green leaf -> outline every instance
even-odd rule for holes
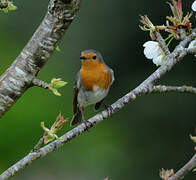
[[[44,144],[46,144],[52,141],[56,138],[55,134],[51,134],[47,135],[44,139]]]
[[[56,51],[60,52],[60,49],[58,45],[56,47]]]
[[[59,80],[57,81],[51,81],[50,87],[53,88],[57,89],[62,87],[66,85],[67,83],[67,82]]]
[[[65,140],[62,138],[57,138],[57,140],[63,142]]]
[[[50,88],[50,90],[55,94],[53,95],[60,96],[62,95],[58,92],[58,90],[54,88]]]
[[[50,86],[49,84],[49,88],[56,96],[60,96],[62,95],[58,92],[57,88],[58,89],[66,85],[68,83],[66,82],[61,80],[61,78],[53,78],[51,81]]]
[[[8,2],[8,9],[11,10],[16,10],[17,8],[12,2]]]

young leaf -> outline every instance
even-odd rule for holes
[[[55,139],[60,140],[58,141],[63,141],[63,139],[58,137],[56,133],[60,130],[67,121],[67,119],[64,119],[64,118],[61,114],[60,112],[58,116],[57,116],[56,120],[53,124],[50,129],[45,127],[44,122],[41,122],[41,126],[44,131],[44,144],[46,144],[54,140]]]
[[[56,47],[56,51],[60,52],[60,49],[58,45]]]
[[[51,81],[50,86],[49,84],[49,89],[57,96],[61,96],[61,95],[58,91],[58,89],[66,85],[68,83],[66,82],[61,80],[61,78],[53,78]]]

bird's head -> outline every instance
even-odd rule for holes
[[[80,58],[82,62],[82,65],[92,64],[96,64],[99,63],[104,64],[104,61],[102,56],[100,52],[96,51],[97,50],[87,49],[89,50],[85,50],[81,52],[81,54]]]

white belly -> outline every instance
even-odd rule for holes
[[[104,98],[105,98],[108,93],[109,89],[105,90],[102,89],[97,86],[94,86],[93,89],[93,91],[84,91],[84,90],[82,87],[78,94],[78,103],[80,107],[84,107],[90,105],[90,104],[94,104],[100,101]]]

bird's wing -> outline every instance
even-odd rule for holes
[[[114,77],[114,73],[112,69],[110,67],[109,69],[111,80],[110,86],[111,85],[112,85],[115,79]]]
[[[78,110],[78,103],[77,99],[80,85],[80,78],[79,73],[78,71],[76,78],[76,79],[73,90],[72,104],[73,108],[73,114],[75,114]]]
[[[78,100],[77,100],[79,89],[81,85],[81,82],[79,72],[76,77],[76,79],[73,90],[72,104],[73,108],[72,106],[73,110],[73,115],[72,119],[70,123],[70,126],[73,126],[79,123],[81,119],[81,112],[78,106]]]
[[[72,104],[73,110],[73,114],[75,114],[77,112],[78,108],[78,100],[77,102],[78,90],[77,86],[75,83],[73,90]]]
[[[107,66],[107,68],[110,74],[111,79],[110,82],[110,87],[112,85],[115,79],[114,77],[114,73],[112,69],[111,68]],[[94,111],[97,111],[100,107],[102,104],[104,100],[103,98],[102,100],[96,103],[94,107]]]

